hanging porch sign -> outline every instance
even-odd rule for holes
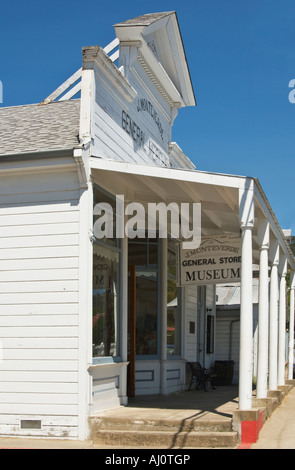
[[[200,246],[196,249],[182,249],[180,243],[178,255],[179,256],[178,269],[178,282],[179,286],[183,286],[195,284],[200,285],[240,282],[241,260],[241,239],[224,236],[214,237],[203,237]]]

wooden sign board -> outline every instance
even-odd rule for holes
[[[178,282],[179,286],[183,286],[195,284],[199,285],[218,284],[240,282],[241,260],[241,238],[231,238],[227,236],[206,238],[202,237],[201,245],[196,249],[191,250],[187,249],[182,249],[179,244],[178,261]]]

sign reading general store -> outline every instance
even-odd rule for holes
[[[231,238],[224,236],[218,237],[202,238],[202,244],[196,249],[183,249],[179,248],[179,258],[178,281],[181,286],[192,284],[204,285],[209,284],[217,284],[231,282],[240,282],[241,254],[241,242],[239,238]]]

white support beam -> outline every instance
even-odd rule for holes
[[[258,310],[259,314],[258,321],[258,356],[257,379],[257,398],[267,398],[267,385],[268,363],[268,344],[269,336],[268,338],[269,326],[269,302],[268,273],[269,234],[269,223],[266,219],[260,222],[258,229],[258,241],[260,248],[259,284],[259,305]]]
[[[162,239],[161,240],[161,349],[160,353],[161,357],[161,378],[160,380],[161,394],[166,394],[167,388],[167,349],[167,281],[167,270],[168,242],[167,237]]]
[[[239,410],[248,410],[252,408],[252,355],[253,333],[253,311],[252,286],[253,282],[252,273],[252,232],[254,225],[254,196],[253,187],[250,183],[248,189],[239,190],[240,216],[240,221],[242,234],[241,263],[241,295],[240,318],[240,349],[239,372]]]
[[[269,390],[277,390],[277,372],[278,336],[278,276],[279,254],[279,244],[277,240],[270,246],[270,252],[272,263],[270,279],[270,295],[269,318]]]
[[[295,273],[293,270],[290,275],[290,308],[289,329],[289,333],[288,356],[288,380],[293,379],[294,359],[294,302],[295,280]]]
[[[278,335],[278,385],[285,385],[285,375],[286,351],[285,347],[286,327],[286,284],[287,264],[287,260],[285,256],[281,259],[280,268],[280,273],[279,296],[279,312]]]

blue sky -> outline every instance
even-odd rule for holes
[[[295,158],[294,142],[295,130],[295,104],[290,103],[288,97],[291,90],[288,86],[290,80],[295,79],[295,1],[291,0],[190,0],[175,1],[153,0],[147,2],[114,0],[107,2],[98,0],[44,1],[29,0],[25,1],[2,2],[0,13],[1,17],[0,42],[0,79],[3,85],[3,102],[0,106],[8,106],[40,102],[81,66],[81,50],[83,46],[97,45],[106,46],[115,36],[113,24],[146,13],[175,10],[177,13],[197,102],[197,107],[182,109],[176,119],[173,131],[173,138],[200,170],[258,177],[282,228],[291,228],[295,236],[294,186]]]

